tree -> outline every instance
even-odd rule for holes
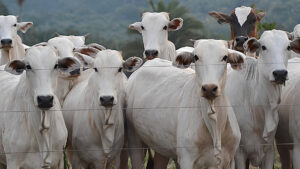
[[[260,34],[267,30],[272,30],[276,28],[277,28],[277,23],[275,22],[268,22],[264,21],[259,23],[257,28],[258,28],[257,30]],[[256,9],[256,4],[252,4],[251,7],[255,9],[256,13],[263,12],[267,11],[265,9],[261,10],[260,9]]]
[[[22,12],[23,6],[25,2],[25,0],[17,0],[17,1],[19,8],[19,16],[21,22],[22,20]]]
[[[9,15],[9,12],[7,8],[3,3],[1,0],[0,1],[0,15]]]
[[[172,0],[167,4],[165,4],[163,0],[159,0],[155,5],[153,1],[154,0],[149,0],[148,3],[153,13],[154,12],[167,12],[170,14],[170,18],[180,17],[183,18],[184,22],[183,27],[179,30],[175,32],[170,32],[169,35],[169,40],[173,42],[175,44],[176,48],[179,48],[185,46],[190,46],[192,45],[189,39],[198,39],[203,38],[205,37],[203,32],[203,26],[202,22],[193,17],[185,6],[180,5],[179,1],[177,0]],[[136,31],[128,30],[128,35],[134,38],[134,40],[127,42],[122,46],[123,54],[125,57],[136,56],[141,56],[143,52],[143,45],[141,37]]]

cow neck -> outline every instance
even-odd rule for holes
[[[257,64],[258,60],[253,60],[251,57],[246,60],[251,62],[247,62],[246,73],[247,71],[246,80],[252,80],[248,84],[253,92],[251,95],[255,99],[250,99],[250,107],[252,104],[255,108],[252,111],[253,119],[258,119],[263,113],[264,117],[264,127],[263,131],[262,136],[266,142],[272,141],[274,137],[277,127],[279,119],[278,114],[278,109],[281,99],[281,94],[282,86],[280,85],[273,84],[267,79],[261,75],[262,70],[260,70],[262,66]]]
[[[0,64],[3,65],[13,60],[20,59],[24,58],[25,52],[25,50],[23,46],[21,38],[17,35],[17,36],[13,38],[14,43],[14,47],[9,49],[10,50],[2,49],[1,52],[2,56],[1,57]]]
[[[110,157],[110,154],[113,150],[113,146],[117,140],[116,141],[118,132],[121,128],[120,125],[124,125],[120,123],[119,115],[121,114],[123,116],[121,99],[119,96],[118,100],[119,100],[117,105],[116,105],[111,109],[106,109],[103,107],[99,105],[99,99],[96,93],[90,85],[86,85],[91,87],[86,87],[86,96],[88,97],[89,103],[92,103],[92,108],[89,113],[91,113],[92,119],[92,126],[94,125],[98,131],[99,135],[101,139],[102,147],[107,159],[111,158]]]
[[[22,99],[24,98],[33,98],[30,93],[29,83],[26,77],[26,73],[22,73],[20,80],[17,87],[16,97],[22,98],[21,99],[21,103],[16,103],[19,104],[23,104],[22,108],[23,106],[25,111],[24,116],[29,116],[29,118],[24,117],[24,118],[29,119],[32,129],[33,129],[36,140],[38,142],[39,150],[41,156],[42,162],[41,160],[42,168],[45,168],[50,169],[51,161],[52,161],[51,157],[50,152],[52,149],[51,133],[54,120],[53,121],[54,116],[54,112],[52,111],[41,111],[40,109],[36,108],[34,104],[33,99]],[[56,104],[54,103],[54,105],[58,105]]]
[[[165,45],[166,46],[162,48],[162,52],[161,57],[162,55],[161,59],[170,60],[168,61],[173,61],[174,56],[175,58],[176,52],[175,47],[173,43],[170,41],[168,39],[166,43],[164,43]]]

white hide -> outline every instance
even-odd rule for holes
[[[282,165],[283,168],[290,168],[290,159],[292,159],[293,169],[300,169],[300,163],[298,158],[300,154],[300,148],[298,144],[296,144],[300,142],[299,122],[300,118],[299,111],[299,103],[300,95],[298,89],[300,85],[300,79],[299,75],[300,71],[299,62],[300,64],[300,58],[294,58],[289,61],[288,69],[289,75],[289,79],[286,84],[282,90],[282,100],[281,104],[279,108],[279,121],[278,128],[276,134],[276,139],[277,147],[279,152]],[[292,143],[296,143],[292,146],[288,146]]]
[[[72,165],[73,169],[78,169],[82,167],[86,169],[89,167],[98,168],[108,168],[112,166],[117,169],[119,168],[121,150],[124,144],[124,120],[123,118],[125,110],[125,90],[127,79],[122,70],[126,71],[127,68],[123,66],[123,60],[120,52],[111,50],[105,50],[99,52],[96,56],[92,65],[89,65],[94,69],[89,78],[76,85],[69,93],[64,103],[64,117],[67,119],[72,119],[69,117],[73,117],[71,122],[67,122],[66,124],[68,128],[69,136],[72,139],[71,148],[79,151],[72,152]],[[113,107],[105,107],[101,105],[100,98],[103,96],[114,96]],[[137,63],[142,64],[141,59],[138,59]],[[98,150],[96,151],[86,151],[88,150]]]
[[[232,105],[240,126],[242,136],[240,145],[242,145],[235,156],[236,168],[246,168],[246,159],[250,160],[251,164],[255,166],[258,166],[262,169],[273,169],[274,153],[274,148],[273,146],[275,134],[278,122],[278,107],[280,103],[282,85],[278,85],[273,82],[274,78],[272,74],[274,70],[286,70],[287,66],[288,56],[290,52],[288,49],[290,42],[285,32],[283,31],[274,30],[272,31],[265,31],[258,42],[259,42],[259,55],[258,59],[248,57],[245,62],[246,69],[239,71],[231,71],[228,75],[226,86],[226,93]],[[262,46],[265,46],[266,50],[262,50]],[[247,42],[243,45],[247,48]]]
[[[26,64],[26,71],[20,75],[14,75],[1,71],[0,81],[1,83],[0,108],[2,112],[1,117],[1,153],[7,153],[5,157],[1,156],[2,165],[6,163],[8,169],[24,168],[29,169],[43,168],[52,169],[63,169],[63,149],[67,140],[67,130],[64,121],[59,101],[54,94],[55,92],[58,69],[55,69],[55,65],[59,62],[55,49],[48,46],[39,46],[28,49],[23,61],[18,61]],[[53,106],[48,110],[43,110],[37,107],[36,97],[42,95],[50,95],[54,96]],[[9,62],[4,70],[12,72],[14,71],[10,66]]]
[[[31,22],[22,22],[18,23],[17,21],[17,17],[12,15],[5,16],[1,15],[0,18],[0,40],[5,39],[11,39],[13,44],[9,47],[5,47],[4,49],[0,42],[1,54],[0,65],[3,65],[7,63],[12,60],[21,59],[23,58],[25,54],[25,50],[20,37],[18,36],[17,31],[21,31],[24,33],[34,24]]]
[[[241,7],[235,8],[235,14],[241,27],[242,27],[245,22],[246,22],[247,18],[250,13],[252,8],[250,7],[243,6]]]
[[[142,35],[144,47],[144,51],[149,50],[157,50],[158,52],[158,58],[160,58],[172,61],[176,55],[175,47],[173,43],[168,40],[168,31],[174,31],[180,29],[182,25],[183,21],[181,18],[174,18],[180,22],[180,25],[174,29],[169,28],[169,24],[174,20],[170,21],[169,14],[164,12],[158,13],[153,13],[147,12],[143,14],[141,22],[136,22],[130,25],[129,27],[130,29],[134,29],[140,32]],[[164,29],[165,26],[168,29]],[[144,56],[145,58],[145,53]]]
[[[199,60],[196,63],[196,72],[190,68],[184,69],[180,69],[172,66],[172,62],[157,58],[146,62],[140,69],[133,73],[129,79],[126,91],[128,106],[126,113],[128,132],[129,151],[133,169],[138,169],[144,165],[143,160],[142,142],[151,148],[156,152],[167,158],[177,159],[181,168],[187,169],[200,168],[231,168],[234,155],[239,143],[240,135],[239,128],[233,112],[227,101],[223,90],[226,79],[226,61],[222,61],[225,55],[229,54],[225,41],[209,40],[200,40],[195,43],[195,55],[199,56]],[[219,96],[212,103],[201,96],[201,85],[215,83],[219,88],[218,92]],[[219,108],[218,105],[225,105],[225,108]]]

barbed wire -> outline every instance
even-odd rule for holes
[[[59,109],[52,109],[46,110],[44,111],[51,112],[61,111],[64,112],[69,112],[88,111],[92,111],[103,110],[101,111],[108,110],[152,110],[171,109],[196,109],[207,108],[203,106],[171,106],[169,107],[147,107],[149,108],[143,107],[135,107],[129,108],[131,107],[123,108],[112,108],[114,107],[108,108],[89,108],[71,109],[63,109],[65,108]],[[43,110],[41,110],[0,110],[0,114],[3,113],[20,113],[39,112]],[[247,107],[244,105],[214,105],[215,108],[227,108],[232,107],[230,108],[241,107]],[[280,104],[277,106],[282,107],[293,107],[300,106],[300,104]],[[270,106],[273,104],[258,104],[256,105],[251,105],[249,106],[253,106],[264,107]],[[278,104],[274,104],[272,105],[276,105]]]
[[[143,65],[142,67],[147,68],[158,68],[162,67],[160,68],[167,67],[177,67],[174,65],[161,65],[151,66],[147,66]],[[103,67],[98,67],[86,68],[89,69],[97,68],[101,69],[120,68],[120,66],[107,66]],[[210,64],[197,64],[196,66],[202,66],[213,65],[220,66],[224,66],[224,64],[220,63],[212,63]],[[264,65],[268,65],[285,64],[282,62],[277,62],[279,63],[271,62],[269,63],[255,63],[258,64]],[[32,68],[29,70],[53,70],[54,68],[53,69],[47,68],[48,69],[44,68]],[[300,62],[288,62],[288,64],[295,64],[300,63]],[[186,67],[191,66],[189,65],[181,65],[184,66],[188,66]],[[237,63],[238,64],[231,64],[234,65],[241,65]],[[0,69],[0,71],[4,71],[6,70]],[[196,65],[191,65],[192,67],[196,67],[194,66]]]
[[[88,152],[95,152],[107,150],[118,150],[122,151],[135,150],[147,150],[150,148],[146,147],[124,147],[120,148],[107,148],[89,149],[68,149],[54,150],[50,150],[44,151],[46,150],[40,151],[23,151],[5,152],[0,152],[0,155],[13,154],[26,154],[45,153],[66,152],[79,152],[83,151]],[[264,144],[255,144],[239,145],[240,148],[243,149],[243,147],[250,146],[256,147],[261,146],[285,146],[300,145],[300,143],[281,143],[275,144],[277,143],[272,144],[268,144],[266,143]],[[152,149],[170,149],[170,148],[174,149],[193,148],[199,148],[196,146],[182,146],[170,147],[154,146],[149,147]],[[285,147],[288,149],[291,149],[287,147]]]

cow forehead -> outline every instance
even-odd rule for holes
[[[73,43],[75,47],[80,47],[84,45],[85,41],[85,37],[83,36],[79,36],[69,35],[71,36],[60,35],[59,37],[65,38],[69,40]]]
[[[250,7],[243,6],[241,7],[235,8],[235,14],[237,18],[240,25],[241,27],[246,21],[248,16],[251,12],[252,8]]]
[[[0,25],[8,24],[12,24],[12,25],[16,23],[17,21],[17,17],[12,15],[5,16],[1,15],[0,18]]]
[[[279,30],[272,30],[270,31],[265,31],[261,36],[260,41],[262,45],[269,45],[269,47],[273,46],[277,49],[282,48],[287,48],[285,47],[289,44],[289,40],[287,35],[286,32]]]
[[[163,12],[161,13],[150,13],[148,12],[143,14],[142,21],[143,25],[147,24],[152,25],[155,23],[156,24],[164,24],[169,22],[169,16],[168,14]]]
[[[43,68],[47,69],[54,68],[54,66],[57,62],[58,58],[55,52],[55,49],[49,46],[35,46],[37,47],[32,47],[28,49],[25,55],[24,60],[29,64],[30,64],[33,69],[43,69]]]
[[[101,67],[113,69],[113,68],[117,69],[121,66],[123,61],[121,53],[119,51],[111,50],[105,50],[98,52],[98,53],[95,60],[94,65],[96,67],[102,68]]]
[[[73,50],[75,46],[70,40],[62,37],[57,37],[50,39],[48,42],[48,44],[56,48],[57,49],[60,56],[61,57],[72,57],[70,56],[73,51]]]
[[[205,57],[205,59],[213,60],[218,59],[220,59],[218,58],[225,55],[228,53],[227,48],[227,42],[223,40],[218,40],[209,39],[205,40],[197,40],[195,48],[194,53],[200,56],[201,57]]]

